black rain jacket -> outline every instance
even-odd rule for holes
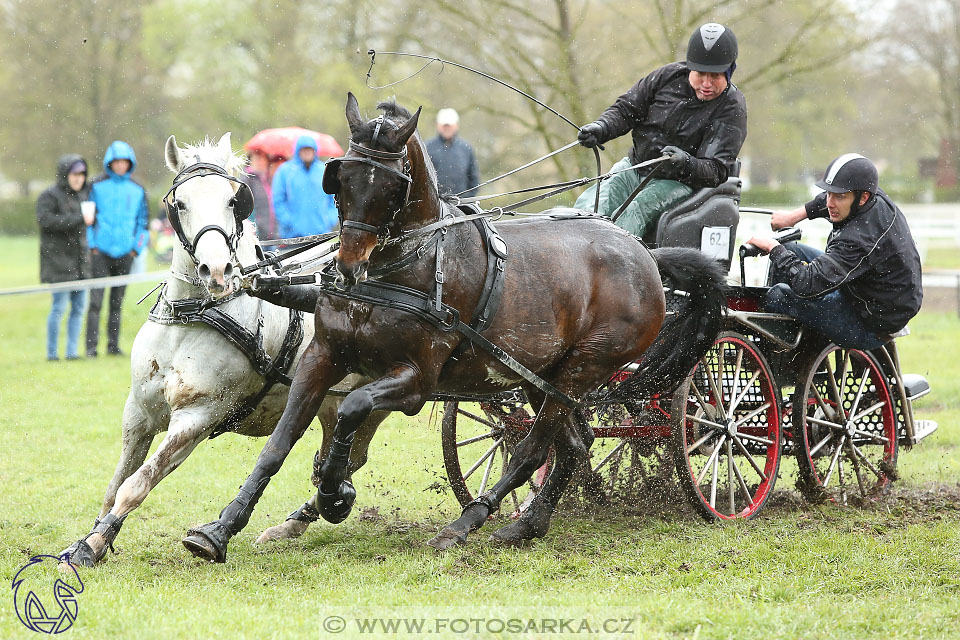
[[[744,95],[731,83],[718,98],[707,101],[698,99],[688,80],[689,70],[685,62],[667,64],[652,72],[616,100],[597,120],[605,128],[601,142],[618,137],[632,130],[633,144],[629,157],[633,164],[659,157],[662,147],[672,145],[685,150],[695,158],[692,168],[682,174],[661,166],[654,177],[674,179],[694,188],[715,187],[726,181],[729,176],[736,174],[735,164],[747,132],[747,110]]]
[[[853,215],[834,226],[827,242],[825,253],[808,264],[782,246],[774,247],[769,256],[777,267],[787,274],[788,283],[796,294],[804,298],[817,297],[838,289],[850,300],[868,327],[880,335],[900,331],[918,312],[922,302],[921,262],[904,214],[881,189],[877,194]],[[825,192],[805,205],[808,219],[828,217]]]
[[[41,193],[36,204],[36,214],[40,230],[40,272],[41,282],[50,283],[83,279],[92,277],[86,230],[81,211],[80,202],[89,198],[89,187],[87,182],[79,193],[70,189],[67,178],[69,169],[74,163],[82,160],[81,155],[69,154],[61,157],[58,162],[56,183]]]

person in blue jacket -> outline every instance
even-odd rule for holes
[[[293,157],[277,169],[272,182],[272,197],[280,238],[286,238],[313,235],[327,232],[335,228],[338,223],[337,211],[333,196],[325,193],[321,187],[325,164],[317,158],[317,144],[313,137],[305,134],[297,140]]]
[[[103,162],[105,172],[92,182],[90,198],[96,205],[96,216],[94,224],[88,228],[88,243],[90,247],[93,277],[128,275],[135,257],[147,247],[149,213],[145,189],[130,177],[136,167],[136,158],[133,148],[125,142],[117,140],[108,147]],[[119,339],[122,301],[125,293],[125,286],[110,288],[107,328],[107,354],[120,355]],[[86,335],[87,357],[96,357],[99,338],[100,312],[105,291],[101,289],[91,289],[87,318]]]

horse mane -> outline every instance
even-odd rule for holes
[[[246,158],[244,154],[231,151],[225,162],[215,140],[213,142],[209,137],[205,137],[203,141],[195,144],[183,144],[181,151],[185,157],[192,157],[195,162],[203,162],[221,166],[233,177],[239,178],[243,177]]]

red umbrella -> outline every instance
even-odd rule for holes
[[[344,155],[342,148],[333,137],[327,134],[298,127],[282,127],[262,130],[251,138],[243,147],[249,152],[259,151],[269,156],[277,156],[288,159],[292,156],[296,141],[301,135],[309,135],[315,139],[318,146],[317,155],[325,157],[338,157]]]

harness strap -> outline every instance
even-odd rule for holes
[[[438,312],[429,295],[421,291],[403,286],[375,281],[363,281],[347,289],[337,289],[336,284],[336,275],[327,270],[320,274],[320,285],[327,294],[395,309],[412,314],[445,332],[458,331],[527,381],[548,395],[570,408],[578,408],[580,404],[524,366],[502,349],[488,340],[460,319],[458,310],[442,302]]]
[[[302,313],[290,308],[288,326],[283,342],[274,362],[275,369],[281,373],[286,379],[290,379],[287,375],[291,368],[298,349],[304,337]],[[210,440],[229,431],[235,431],[239,426],[256,408],[263,400],[277,381],[289,386],[290,382],[286,382],[266,376],[266,382],[257,394],[248,398],[241,404],[234,407],[214,428],[209,437]]]
[[[219,331],[225,338],[246,355],[258,373],[272,383],[279,382],[289,386],[293,380],[264,352],[260,333],[254,334],[230,316],[215,308],[210,308],[203,311],[197,316],[197,320]]]
[[[506,246],[488,219],[480,219],[474,221],[486,244],[487,258],[487,268],[484,285],[470,325],[478,333],[482,333],[492,322],[496,316],[502,295],[506,257]],[[460,343],[451,355],[451,359],[458,359],[472,343],[469,339]]]

